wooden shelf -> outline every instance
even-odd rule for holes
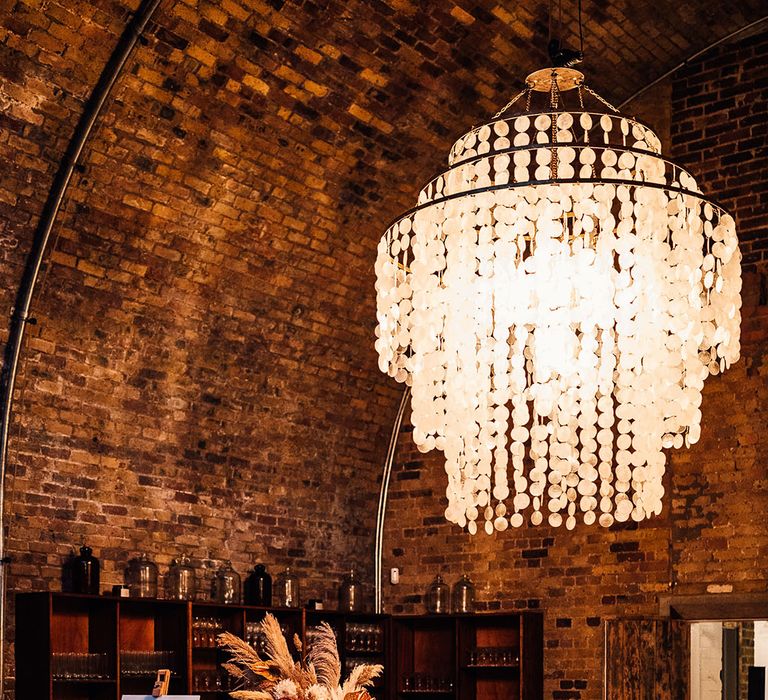
[[[543,627],[541,614],[527,613],[509,613],[415,616],[393,617],[391,623],[394,649],[390,659],[399,690],[392,696],[448,696],[463,700],[541,700],[543,696]],[[498,654],[498,659],[515,658],[514,663],[470,663],[470,655],[479,653]],[[420,679],[428,684],[442,681],[452,684],[453,690],[404,688],[404,682],[415,683]]]
[[[209,672],[212,683],[227,655],[216,647],[193,645],[196,617],[217,620],[215,634],[225,630],[244,638],[247,624],[261,621],[267,613],[272,613],[286,629],[290,648],[295,633],[305,643],[308,628],[325,620],[337,630],[340,645],[344,645],[344,632],[347,621],[381,625],[384,640],[388,617],[365,614],[346,614],[336,611],[306,611],[302,609],[220,604],[209,602],[193,602],[43,592],[16,594],[17,620],[16,642],[17,696],[37,700],[119,700],[123,693],[142,694],[150,692],[154,672],[139,673],[123,672],[126,653],[173,652],[170,694],[188,694],[199,678],[196,674]],[[53,654],[97,653],[105,656],[110,679],[53,678]],[[194,691],[209,699],[228,697],[228,691],[213,688]],[[376,700],[385,700],[387,694],[379,683]],[[342,648],[340,655],[343,667],[346,657]],[[353,659],[363,655],[353,651]],[[385,658],[384,650],[377,657]]]
[[[419,616],[413,615],[392,617],[369,614],[248,606],[226,606],[214,603],[135,599],[56,593],[21,593],[16,595],[16,697],[38,700],[120,700],[122,694],[148,693],[154,673],[135,675],[123,671],[127,653],[173,652],[170,694],[188,694],[199,682],[201,673],[208,673],[213,682],[227,656],[215,647],[193,645],[196,618],[215,619],[214,631],[226,630],[244,638],[249,624],[259,622],[269,611],[288,629],[289,647],[296,633],[304,649],[312,628],[325,621],[336,630],[342,667],[354,660],[383,664],[386,672],[376,683],[371,694],[378,700],[420,696],[461,700],[543,700],[543,643],[540,613]],[[53,677],[53,654],[100,654],[110,679],[66,679]],[[514,649],[520,664],[495,666],[469,665],[469,653],[478,647]],[[451,689],[403,689],[403,678],[418,676],[449,684]],[[226,690],[203,689],[196,691],[208,700],[228,697]],[[359,638],[367,639],[378,649],[350,649]]]

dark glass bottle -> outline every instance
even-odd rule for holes
[[[84,544],[80,549],[80,555],[75,558],[73,568],[73,589],[75,593],[99,594],[100,590],[99,584],[100,580],[100,567],[99,560],[92,555],[92,549]]]
[[[268,607],[272,606],[272,579],[270,575],[263,564],[257,564],[254,569],[246,579],[244,588],[245,602],[248,605],[252,605]]]

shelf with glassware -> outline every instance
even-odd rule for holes
[[[243,639],[262,655],[265,650],[265,641],[259,625],[267,613],[272,613],[278,620],[286,639],[292,640],[296,634],[301,640],[305,637],[304,624],[304,611],[296,608],[267,608],[247,606],[197,602],[191,604],[191,690],[204,698],[223,697],[233,690],[231,679],[221,665],[227,661],[227,654],[219,649],[216,640],[217,636],[223,632],[229,632]]]
[[[515,613],[442,614],[392,617],[391,628],[393,652],[390,656],[392,667],[390,675],[396,687],[390,698],[401,698],[417,696],[455,698],[462,700],[540,700],[543,696],[543,629],[541,613]]]
[[[278,608],[215,603],[104,596],[52,592],[48,593],[19,593],[16,597],[16,642],[17,696],[39,700],[118,700],[123,694],[148,693],[158,668],[168,668],[172,671],[170,693],[175,694],[198,693],[206,700],[227,697],[230,680],[220,665],[227,657],[216,645],[216,636],[227,630],[244,639],[258,650],[264,651],[258,624],[268,612],[276,616],[291,647],[296,634],[305,648],[313,625],[320,624],[316,613],[299,608]],[[378,643],[383,660],[386,617],[325,612],[323,618],[332,618],[334,627],[344,635],[350,635],[350,644],[371,663],[370,655]],[[369,630],[376,624],[380,625],[378,637]],[[372,641],[361,633],[364,627]],[[346,651],[347,643],[340,640]]]
[[[154,600],[137,598],[120,598],[118,602],[118,626],[119,682],[121,694],[142,694],[152,683],[158,669],[165,668],[171,671],[170,693],[181,693],[187,687],[188,661],[185,651],[187,640],[187,605],[182,601],[168,601],[164,606],[157,606]]]
[[[117,691],[119,662],[117,652],[118,624],[118,610],[116,601],[92,596],[71,596],[65,599],[47,593],[18,595],[16,601],[16,697],[41,698],[60,698],[64,700],[115,700]]]
[[[388,666],[389,630],[388,617],[380,615],[369,614],[362,612],[350,612],[315,610],[306,610],[307,643],[311,646],[313,633],[321,622],[327,622],[335,632],[342,669],[342,678],[346,678],[356,666],[364,664],[379,664],[385,667],[384,674],[376,680],[370,692],[376,700],[382,700],[388,697],[387,670]]]
[[[19,593],[16,598],[16,642],[17,696],[45,700],[116,700],[124,693],[147,692],[157,668],[171,668],[171,693],[199,692],[205,700],[225,697],[229,682],[220,665],[227,658],[215,645],[217,634],[227,630],[241,637],[258,650],[264,648],[258,624],[269,611],[277,617],[289,641],[297,634],[306,648],[316,626],[325,620],[336,630],[344,676],[355,664],[382,663],[386,671],[371,693],[379,700],[394,700],[401,696],[424,695],[473,700],[495,700],[513,698],[536,700],[542,697],[542,617],[535,613],[396,616],[392,617],[353,612],[323,611],[196,602],[57,593]]]

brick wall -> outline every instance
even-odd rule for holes
[[[472,538],[443,520],[445,479],[441,453],[418,454],[404,426],[394,473],[385,549],[385,567],[401,567],[401,585],[385,589],[387,608],[394,612],[423,611],[422,594],[437,571],[452,583],[467,572],[477,586],[482,609],[545,609],[545,697],[554,699],[577,698],[595,700],[602,697],[603,621],[606,617],[658,614],[658,595],[674,593],[691,594],[715,590],[742,592],[765,591],[768,583],[765,561],[768,550],[768,482],[766,476],[768,401],[768,311],[765,265],[768,177],[765,67],[768,63],[768,33],[715,50],[674,77],[672,89],[672,154],[692,168],[705,190],[734,212],[745,253],[743,352],[741,361],[724,375],[708,379],[704,390],[702,439],[691,449],[672,453],[663,514],[654,520],[606,529],[578,525],[575,530],[525,527],[488,537],[482,534]],[[665,123],[664,104],[635,110]]]
[[[738,626],[739,632],[739,700],[749,700],[749,668],[755,665],[755,626],[753,621],[740,622]]]
[[[515,91],[518,68],[543,60],[546,7],[506,9],[492,0],[456,3],[368,2],[294,3],[277,0],[164,1],[123,74],[75,175],[38,290],[19,376],[6,496],[10,591],[59,588],[60,566],[73,545],[86,538],[104,562],[104,586],[120,581],[127,557],[147,549],[165,570],[170,559],[186,549],[208,575],[220,557],[230,556],[240,571],[260,559],[274,570],[293,563],[305,578],[305,594],[331,599],[342,568],[354,561],[368,576],[377,479],[399,390],[377,371],[373,348],[373,252],[383,224],[408,206],[450,144],[479,114],[491,114]],[[0,305],[9,310],[44,197],[88,94],[137,0],[20,0],[2,14],[0,64],[0,257]],[[567,693],[595,683],[594,665],[583,672],[578,661],[582,635],[597,649],[600,611],[649,608],[647,586],[655,591],[669,565],[667,541],[647,530],[611,532],[607,555],[604,536],[585,531],[572,541],[540,530],[488,559],[496,574],[481,583],[484,600],[533,607],[589,581],[599,612],[588,597],[550,620],[549,638],[564,661],[556,687]],[[615,3],[608,12],[596,7],[586,47],[621,69],[598,72],[594,85],[614,97],[630,93],[660,66],[674,65],[694,43],[708,40],[711,31],[676,5],[663,18],[653,3]],[[724,34],[757,15],[761,0],[746,0],[733,10],[713,1],[708,17]],[[653,61],[636,61],[636,26],[654,39]],[[449,543],[473,573],[477,558],[453,532]],[[516,570],[543,572],[542,586],[517,584]],[[760,362],[741,381],[757,382]],[[421,520],[408,526],[421,537]],[[401,480],[394,499],[404,499]]]
[[[680,70],[674,81],[672,137],[675,157],[684,165],[695,172],[699,184],[705,192],[711,192],[721,204],[736,214],[745,268],[752,269],[758,264],[768,262],[768,193],[765,158],[768,153],[768,121],[765,116],[768,103],[768,74],[766,36],[765,31],[739,42],[735,47],[721,47],[711,52],[702,60]]]

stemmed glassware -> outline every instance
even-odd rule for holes
[[[402,691],[406,693],[453,693],[454,685],[453,679],[446,677],[441,677],[420,673],[409,675],[405,675],[402,679]]]
[[[213,617],[208,617],[194,616],[192,626],[192,646],[195,648],[214,648],[218,645],[216,639],[219,633],[224,630],[224,625],[223,620]]]
[[[513,666],[519,663],[519,656],[515,648],[508,647],[479,647],[468,652],[467,666],[472,667],[502,667]]]
[[[111,678],[107,653],[85,653],[67,652],[65,653],[52,653],[51,658],[51,672],[54,680],[105,680]]]
[[[198,670],[193,673],[193,692],[209,692],[218,691],[227,692],[233,690],[230,676],[226,672],[221,669],[205,669],[203,670]]]
[[[124,650],[120,652],[121,671],[121,676],[133,677],[150,676],[156,674],[159,669],[174,669],[174,659],[175,655],[173,651],[128,651]]]
[[[374,653],[382,651],[382,630],[381,625],[372,624],[347,623],[346,628],[346,651],[357,652]]]

